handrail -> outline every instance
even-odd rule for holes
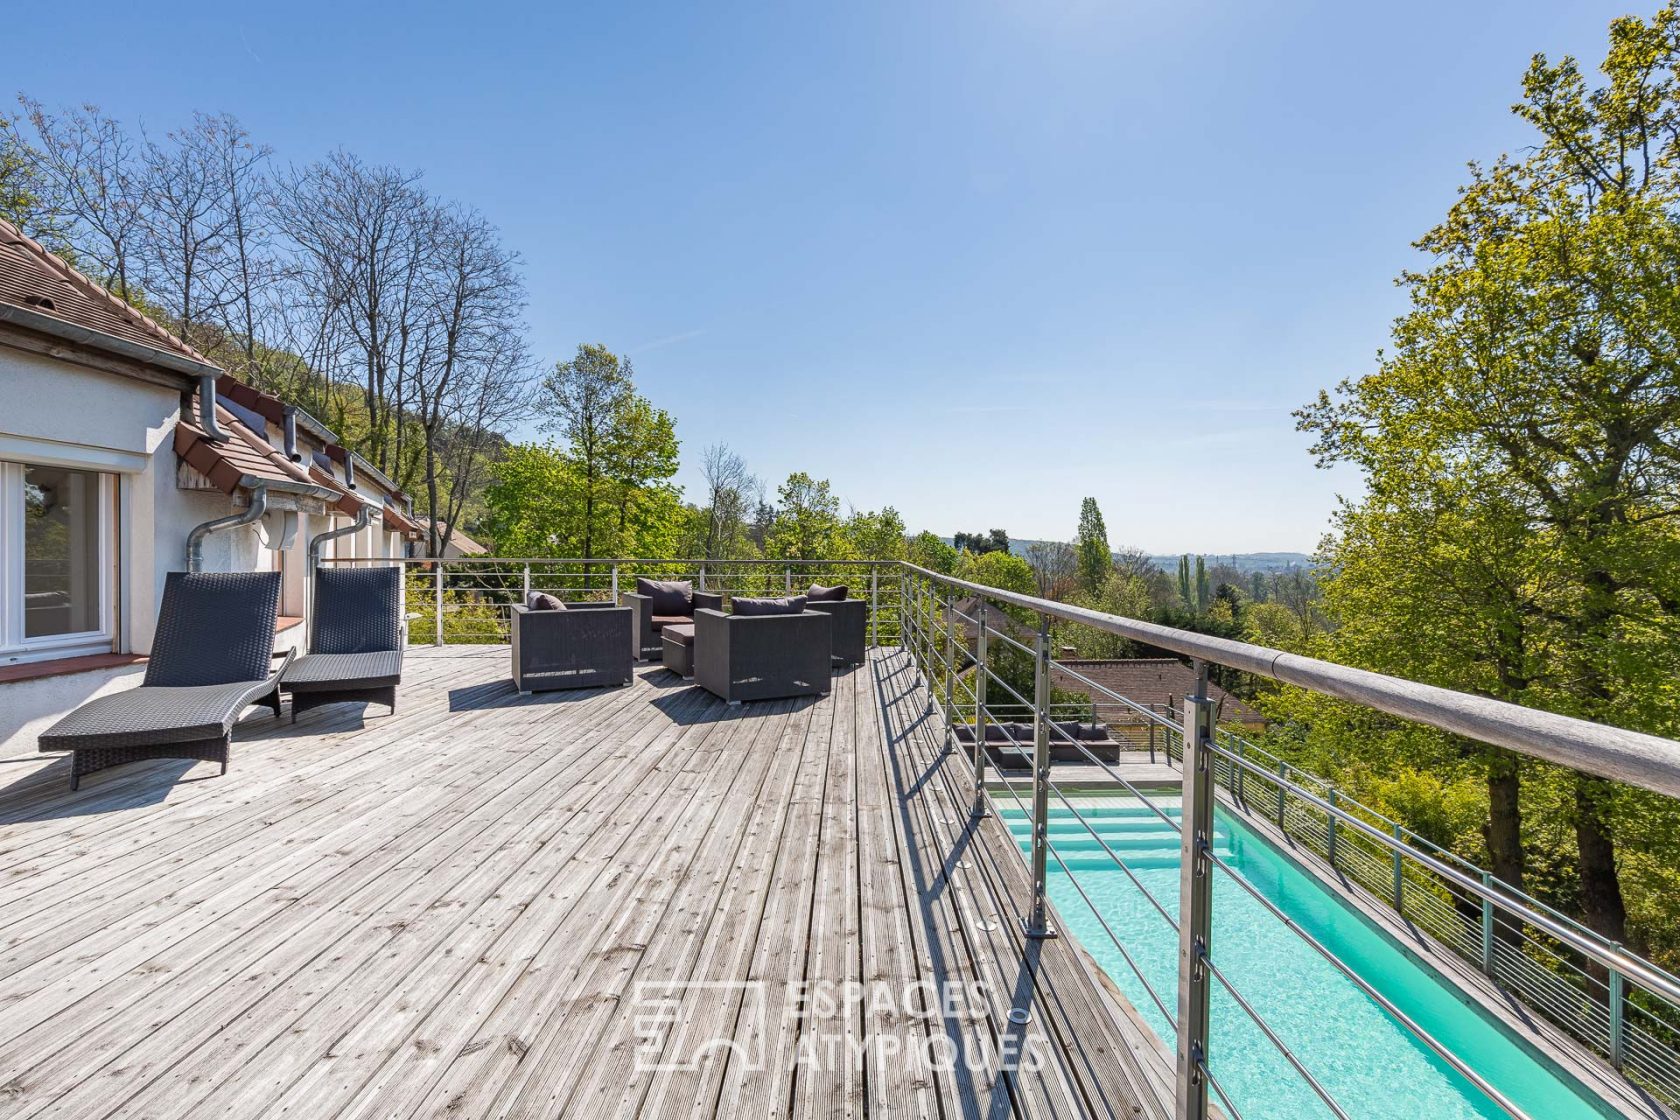
[[[1050,658],[1047,625],[1052,618],[1160,646],[1195,660],[1202,683],[1209,664],[1219,664],[1324,692],[1399,716],[1670,795],[1680,787],[1680,743],[1236,642],[1163,627],[982,585],[906,564],[901,567],[902,643],[924,674],[931,713],[943,700],[947,737],[953,724],[974,721],[973,764],[977,784],[991,740],[980,733],[998,706],[1032,712],[1032,735],[995,745],[1032,768],[1030,810],[1012,780],[1000,784],[1032,830],[1018,841],[1033,880],[1032,908],[1022,916],[1027,936],[1053,936],[1044,904],[1046,863],[1059,867],[1112,941],[1113,929],[1045,829],[1048,796],[1056,797],[1122,873],[1131,870],[1052,780],[1046,761],[1049,743],[1066,743],[1160,815],[1160,807],[1055,722],[1048,694],[1049,676],[1059,670],[1160,728],[1181,742],[1184,788],[1180,843],[1179,1010],[1174,1016],[1124,945],[1120,953],[1178,1036],[1176,1105],[1181,1120],[1209,1118],[1209,1089],[1235,1115],[1207,1062],[1206,992],[1212,979],[1243,1007],[1245,1000],[1221,974],[1208,948],[1212,875],[1233,873],[1213,849],[1213,791],[1221,785],[1242,807],[1241,775],[1276,786],[1281,829],[1286,795],[1294,810],[1325,821],[1314,851],[1327,844],[1331,869],[1336,870],[1339,835],[1345,874],[1370,876],[1348,861],[1374,857],[1393,862],[1396,906],[1402,907],[1402,868],[1418,871],[1453,898],[1481,901],[1481,968],[1498,983],[1508,978],[1547,1018],[1610,1057],[1612,1065],[1673,1101],[1675,1064],[1667,1042],[1661,1061],[1647,1053],[1661,1031],[1671,1038],[1680,1019],[1658,1017],[1628,996],[1639,990],[1653,1008],[1680,1009],[1680,981],[1621,946],[1593,933],[1549,907],[1516,893],[1446,852],[1373,813],[1374,824],[1329,786],[1256,748],[1262,764],[1244,756],[1246,742],[1217,728],[1206,683],[1163,717]],[[1399,1024],[1509,1117],[1525,1117],[1523,1110],[1410,1019],[1398,1016]],[[990,638],[1034,658],[1031,700],[987,664],[984,641]],[[1034,613],[1038,639],[1032,646],[980,623],[991,603]],[[1333,1112],[1340,1111],[1253,1007],[1244,1007],[1260,1031]],[[1588,980],[1581,990],[1563,972],[1550,999],[1525,976],[1552,961]],[[1496,939],[1495,918],[1545,954],[1519,969],[1523,953]],[[1285,917],[1285,924],[1366,991],[1370,986]],[[980,609],[965,611],[956,600],[959,593],[978,596]],[[1636,1035],[1626,1021],[1631,1014],[1651,1019]],[[951,683],[972,668],[974,674],[956,696]],[[988,683],[1002,695],[989,703],[981,697]],[[1608,981],[1597,980],[1583,968],[1603,969]],[[1262,768],[1267,758],[1280,763],[1277,774]],[[1435,931],[1426,913],[1420,930]],[[1592,1005],[1601,1019],[1593,1032]]]
[[[1406,719],[1593,775],[1680,798],[1680,743],[1656,736],[1424,684],[1265,647],[1190,632],[969,582],[906,563],[903,567],[918,576],[1011,605],[1173,651],[1194,658],[1306,688]]]

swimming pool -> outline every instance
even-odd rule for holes
[[[1211,954],[1215,963],[1346,1112],[1353,1116],[1438,1120],[1505,1116],[1499,1108],[1399,1025],[1347,978],[1223,873],[1215,871]],[[1332,892],[1222,807],[1216,817],[1215,846],[1220,858],[1391,1002],[1536,1120],[1602,1120],[1606,1115],[1583,1087],[1512,1039],[1436,973],[1418,963]],[[1052,807],[1048,823],[1051,843],[1168,1008],[1176,1014],[1177,934],[1064,804]],[[1245,1120],[1333,1115],[1217,982],[1212,994],[1209,1065]],[[1175,921],[1178,909],[1179,834],[1130,794],[1075,797],[1078,811]],[[1052,856],[1046,890],[1065,923],[1162,1039],[1172,1042],[1171,1028],[1084,899]],[[1030,822],[1016,805],[997,808],[1024,851],[1030,850]],[[1181,810],[1176,793],[1149,799],[1176,820]]]

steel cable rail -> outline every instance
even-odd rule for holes
[[[1452,1069],[1485,1093],[1491,1101],[1515,1120],[1529,1120],[1526,1115],[1458,1058],[1371,988],[1348,967],[1268,901],[1261,899],[1267,909],[1363,990]],[[1348,1114],[1260,1013],[1204,952],[1198,959],[1238,1007],[1305,1082],[1322,1103],[1340,1120],[1349,1120]],[[1046,833],[1043,847],[1096,918],[1165,1020],[1177,1031],[1177,1017],[1171,1013],[1143,971]],[[1181,927],[1074,805],[1065,792],[1047,778],[1042,782],[1047,791],[1054,793],[1167,924],[1177,932]],[[1182,827],[1164,814],[1147,795],[1117,774],[1113,776],[1174,830],[1182,833]],[[1022,801],[1012,782],[1002,784],[1024,819],[1033,825],[1036,836],[1038,824],[1032,811]],[[1007,682],[990,674],[989,666],[978,662],[975,667],[988,675],[988,682],[999,684],[1018,701],[1025,703],[1025,698]],[[1198,1057],[1194,1066],[1212,1088],[1217,1083],[1204,1058]],[[924,633],[917,633],[918,648],[937,649],[938,643]],[[1023,755],[1027,748],[1006,731],[1005,735],[1011,749]],[[1240,1116],[1222,1087],[1215,1092],[1233,1115]],[[933,659],[949,671],[953,662],[938,655]],[[909,616],[919,622],[928,612],[917,610]],[[1209,850],[1209,856],[1217,865],[1224,866]],[[968,617],[953,611],[947,617]],[[1252,888],[1245,882],[1240,885],[1252,892]],[[935,701],[930,688],[930,705]]]
[[[1167,1007],[1139,965],[1121,941],[1048,836],[1045,814],[1041,809],[1027,809],[1011,782],[1002,785],[1033,830],[1035,847],[1055,860],[1138,979],[1144,990],[1174,1030],[1178,1030],[1178,1019]],[[1350,1120],[1349,1116],[1258,1011],[1213,965],[1205,954],[1199,959],[1208,971],[1217,978],[1236,1004],[1327,1107],[1340,1120]],[[1172,930],[1179,931],[1180,925],[1072,803],[1071,799],[1040,770],[1035,777],[1035,787],[1055,794]],[[981,661],[976,667],[992,683],[997,683],[1018,700],[1024,702],[1018,691],[1006,682],[992,675],[988,665]],[[1120,780],[1175,831],[1182,832],[1182,826],[1176,824],[1138,790]],[[1195,1065],[1211,1087],[1216,1079],[1203,1058],[1197,1057]],[[1035,748],[1042,755],[1046,736],[1041,719]],[[1035,652],[1041,663],[1040,678],[1042,684],[1045,635],[1041,632],[1039,650]],[[1239,1116],[1222,1087],[1216,1092],[1234,1115]],[[1455,1068],[1460,1068],[1456,1056],[1442,1052],[1443,1059]],[[923,633],[919,645],[923,648],[937,648]],[[944,614],[949,621],[964,615],[948,608]],[[1004,731],[1011,747],[1022,750],[1013,735]],[[951,659],[940,658],[941,665],[949,672],[954,668]],[[976,750],[984,750],[987,744],[976,735]],[[919,621],[926,613],[918,610],[910,616]],[[1528,1120],[1519,1112],[1512,1112],[1514,1120]],[[1464,1075],[1474,1080],[1474,1074],[1465,1068]],[[952,723],[947,719],[947,737]],[[948,676],[946,694],[950,696]]]
[[[1048,622],[1052,616],[1187,654],[1204,666],[1209,661],[1310,688],[1543,759],[1558,761],[1560,752],[1570,752],[1568,766],[1672,795],[1680,786],[1680,743],[1403,681],[1270,650],[1120,618],[960,580],[906,565],[909,588],[901,591],[905,624],[903,643],[923,672],[933,706],[936,667],[946,675],[946,737],[957,720],[950,678],[958,673],[954,636],[960,622],[974,624],[980,620],[953,607],[949,594],[956,589],[978,596],[982,616],[989,600],[1038,614],[1041,625],[1037,651],[1000,630],[979,632],[1036,658],[1035,674],[1043,678],[1054,663],[1048,654]],[[1196,751],[1206,769],[1206,784],[1241,789],[1246,777],[1277,784],[1281,820],[1292,796],[1298,813],[1313,810],[1328,822],[1315,836],[1363,859],[1372,858],[1355,840],[1392,852],[1401,889],[1408,860],[1460,892],[1506,913],[1505,925],[1538,946],[1521,922],[1586,956],[1597,965],[1667,1001],[1680,996],[1680,982],[1617,945],[1588,937],[1571,919],[1470,873],[1474,866],[1423,841],[1376,813],[1388,829],[1376,827],[1338,805],[1333,786],[1324,797],[1283,775],[1269,773],[1245,757],[1241,739],[1235,750],[1221,745],[1210,714]],[[1153,803],[1081,742],[1050,719],[1047,689],[1039,685],[1032,703],[980,659],[976,680],[1000,687],[1023,708],[1035,713],[1034,774],[1035,806],[1052,791],[1071,810],[1067,795],[1048,780],[1048,741],[1064,741],[1164,817]],[[1290,926],[1437,1055],[1509,1115],[1521,1117],[1522,1111],[1390,1004],[1291,922]],[[1205,1116],[1207,1089],[1215,1081],[1204,1060],[1205,1042],[1180,1055],[1180,1115]],[[1172,757],[1172,735],[1189,744],[1191,703],[1186,702],[1186,721],[1177,725],[1065,665],[1054,668],[1167,731],[1167,752]],[[972,703],[976,776],[989,743],[983,727],[991,714],[974,685],[964,684]],[[1205,859],[1250,889],[1210,848],[1202,852],[1195,837],[1212,834],[1206,826],[1182,841],[1187,860]],[[1024,812],[1033,825],[1032,844],[1042,852],[1052,846],[1040,812]],[[929,656],[941,645],[927,623],[942,617],[948,653]],[[1088,906],[1091,900],[1059,853],[1054,857]],[[1027,747],[1004,728],[1009,752],[1025,756]],[[1042,890],[1042,854],[1034,853],[1035,890]],[[1226,979],[1211,967],[1203,970],[1202,985],[1211,975],[1223,986]],[[1650,1041],[1635,1036],[1628,1044],[1644,1053]],[[1123,864],[1099,835],[1098,844],[1111,859]],[[1197,707],[1213,707],[1203,690],[1195,699]],[[1500,941],[1494,949],[1528,959]],[[1004,786],[1019,807],[1021,799],[1011,782]],[[1073,810],[1081,826],[1096,835],[1089,821]],[[947,593],[942,605],[932,606],[938,592]],[[1151,998],[1161,1007],[1159,996],[1145,983]],[[1098,915],[1111,941],[1114,930]],[[1214,1090],[1229,1108],[1223,1089]],[[1630,1002],[1631,1012],[1648,1014]],[[1349,808],[1370,813],[1355,802]],[[1185,816],[1189,816],[1188,780]]]

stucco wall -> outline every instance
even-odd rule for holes
[[[39,757],[36,738],[63,715],[91,698],[137,686],[144,673],[144,664],[0,684],[0,759]]]

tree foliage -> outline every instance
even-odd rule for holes
[[[1612,23],[1602,86],[1590,87],[1575,60],[1534,57],[1516,111],[1537,133],[1525,154],[1471,167],[1470,180],[1444,221],[1418,241],[1430,264],[1401,276],[1411,302],[1375,372],[1340,385],[1298,414],[1322,462],[1354,464],[1367,480],[1367,496],[1341,508],[1329,552],[1328,601],[1341,624],[1331,650],[1340,659],[1605,722],[1673,736],[1680,727],[1680,700],[1673,685],[1680,662],[1680,371],[1680,104],[1673,76],[1680,61],[1680,20],[1672,3],[1649,21],[1626,17]],[[1629,936],[1619,841],[1633,810],[1659,812],[1648,800],[1584,775],[1572,775],[1563,807],[1573,830],[1577,901],[1585,921],[1612,938]],[[1491,783],[1490,848],[1502,875],[1521,879],[1526,828],[1519,774],[1533,768],[1465,744],[1440,742],[1435,755],[1475,759]]]

